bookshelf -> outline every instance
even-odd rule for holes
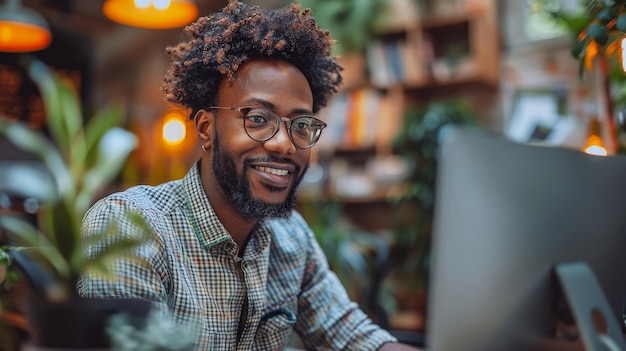
[[[476,107],[478,114],[483,115],[499,84],[500,74],[500,39],[497,22],[495,0],[476,0],[456,1],[447,7],[435,2],[430,11],[413,7],[406,8],[407,1],[389,0],[389,4],[403,6],[394,12],[422,11],[400,23],[396,20],[379,32],[362,53],[344,55],[341,59],[346,70],[344,75],[345,83],[340,91],[320,113],[322,119],[326,120],[329,125],[316,148],[318,154],[314,159],[320,162],[339,162],[341,166],[326,165],[330,179],[326,181],[324,194],[341,200],[344,196],[336,183],[341,176],[332,174],[337,168],[339,172],[367,174],[372,163],[383,163],[394,156],[392,145],[393,139],[403,125],[404,112],[413,105],[421,105],[445,98],[459,97],[469,100],[471,105]],[[381,184],[380,179],[371,178],[373,191],[364,193],[358,198],[350,196],[344,200],[361,202],[378,201],[397,194],[398,184]],[[390,175],[383,175],[378,178],[392,178],[400,169],[389,169]],[[396,167],[403,167],[394,161],[388,161]],[[370,157],[364,160],[362,155],[365,151]]]
[[[454,1],[454,5],[442,6],[443,0],[432,1],[434,9],[409,7],[410,0],[387,0],[397,6],[386,29],[379,31],[363,52],[344,55],[341,59],[346,70],[344,75],[345,83],[340,91],[320,113],[321,118],[327,121],[328,126],[314,150],[311,162],[318,164],[324,174],[314,188],[304,184],[300,192],[300,201],[341,202],[342,216],[362,229],[388,238],[399,215],[410,221],[414,220],[419,207],[414,202],[398,205],[396,201],[406,194],[410,185],[403,176],[408,175],[409,165],[394,151],[393,140],[404,125],[405,114],[409,109],[445,99],[458,98],[466,100],[479,116],[488,116],[488,110],[498,103],[498,91],[500,76],[500,39],[495,0],[476,0]],[[402,306],[405,301],[397,301],[401,307],[397,316],[390,318],[391,328],[419,330],[424,328],[425,315],[406,314]]]

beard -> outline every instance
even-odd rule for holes
[[[235,162],[220,145],[219,138],[214,134],[213,152],[212,161],[213,173],[220,187],[230,202],[230,206],[245,218],[258,220],[266,218],[286,218],[290,216],[296,205],[296,190],[308,168],[308,163],[304,171],[300,174],[300,168],[297,164],[294,173],[298,175],[295,181],[292,185],[284,202],[276,203],[270,203],[258,200],[252,198],[248,176],[249,164],[254,161],[285,161],[273,158],[263,159],[248,159],[244,160],[243,170],[241,174],[237,173]],[[272,187],[266,186],[269,191],[277,191],[281,190]]]

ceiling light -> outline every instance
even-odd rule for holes
[[[49,26],[45,19],[35,11],[22,6],[19,0],[7,0],[6,4],[0,5],[0,51],[5,52],[28,52],[41,50],[49,46],[52,37]]]
[[[106,0],[103,6],[102,10],[105,16],[114,21],[125,25],[142,28],[155,29],[165,29],[181,27],[190,23],[198,17],[198,10],[196,4],[190,0]]]

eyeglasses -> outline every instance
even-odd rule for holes
[[[283,117],[268,109],[259,107],[218,107],[214,106],[207,109],[211,110],[215,109],[239,111],[243,117],[244,128],[248,136],[252,139],[259,142],[264,142],[270,139],[277,134],[280,125],[283,121],[286,123],[288,134],[293,144],[299,148],[304,149],[310,148],[318,141],[322,131],[328,124],[312,116],[306,115],[302,115],[291,118]]]

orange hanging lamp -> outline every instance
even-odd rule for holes
[[[181,27],[190,23],[198,17],[198,10],[196,4],[190,0],[106,0],[103,5],[102,10],[105,16],[114,21],[128,26],[151,29],[167,29]]]
[[[46,20],[38,12],[22,6],[20,0],[7,0],[7,2],[0,6],[0,52],[29,52],[42,50],[49,46],[52,39],[50,28]]]

